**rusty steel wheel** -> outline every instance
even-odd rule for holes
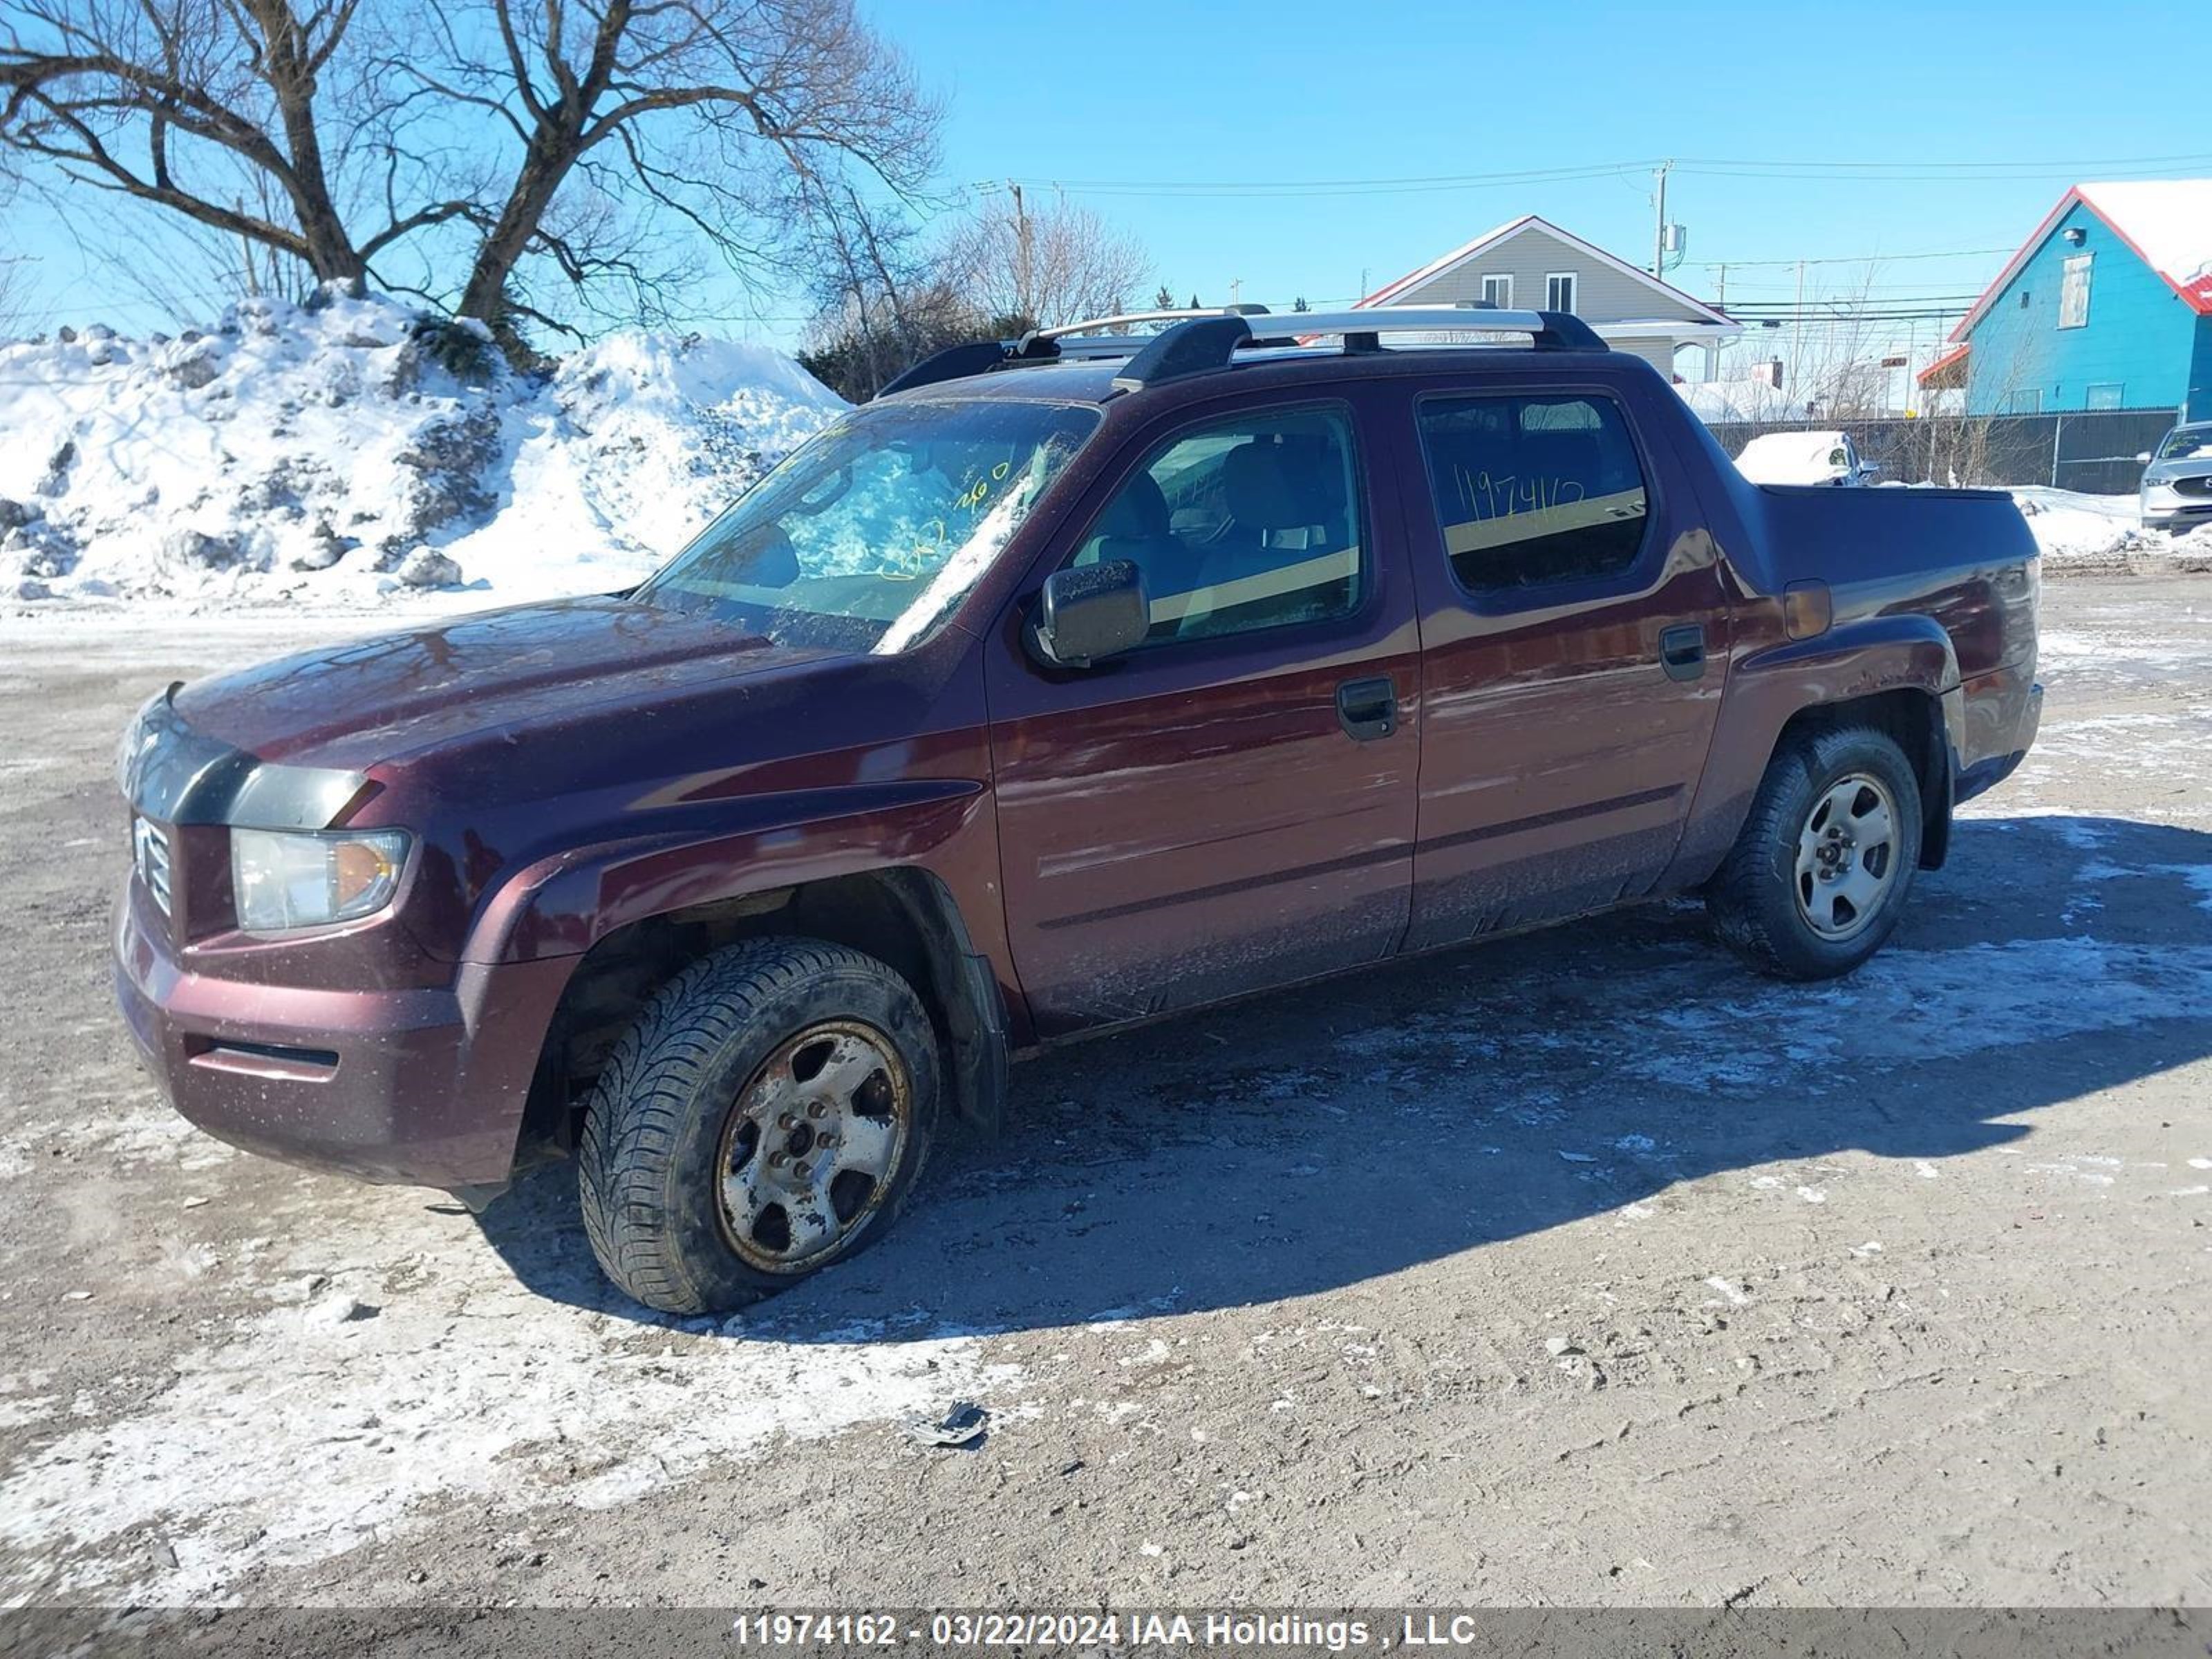
[[[899,1166],[911,1120],[913,1088],[906,1066],[885,1035],[859,1021],[828,1020],[807,1027],[780,1044],[749,1081],[727,1115],[718,1155],[721,1224],[726,1242],[748,1264],[764,1273],[802,1273],[865,1224],[888,1193],[890,1173]]]
[[[727,1311],[782,1290],[867,1246],[890,1226],[927,1162],[940,1095],[937,1033],[914,988],[881,960],[828,940],[778,935],[732,944],[694,963],[659,989],[609,1056],[587,1104],[579,1152],[580,1194],[586,1235],[611,1279],[647,1305],[677,1315]]]

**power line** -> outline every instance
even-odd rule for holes
[[[1649,172],[1662,164],[1661,157],[1507,172],[1305,179],[1058,179],[1036,174],[1021,182],[1079,194],[1200,197],[1230,194],[1266,197],[1422,192],[1568,181]],[[2152,174],[2212,165],[2212,152],[2179,155],[2049,161],[1928,160],[1899,161],[1778,161],[1771,159],[1702,158],[1674,161],[1674,169],[1707,176],[1909,182],[2067,176]]]
[[[2017,247],[2008,246],[2004,247],[1923,252],[1897,254],[1881,253],[1849,256],[1835,256],[1800,260],[1792,258],[1709,260],[1699,262],[1710,270],[1724,265],[1729,270],[1765,267],[1793,267],[1796,265],[1864,264],[1944,258],[1988,257],[2014,252]]]
[[[1977,294],[1882,296],[1818,296],[1805,302],[1778,299],[1750,299],[1731,301],[1733,308],[1740,311],[1782,309],[1832,310],[1841,313],[1869,309],[1903,309],[1969,306],[1980,296]]]
[[[1682,166],[1754,166],[1809,169],[1905,168],[1933,166],[1973,170],[2064,171],[2077,168],[2197,165],[2212,160],[2212,155],[2195,154],[2153,157],[2112,158],[2088,161],[1929,161],[1923,159],[1905,161],[1787,161],[1765,158],[1695,158],[1681,161]]]

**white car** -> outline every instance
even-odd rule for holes
[[[1841,431],[1791,431],[1769,434],[1752,440],[1736,459],[1737,468],[1750,483],[1765,484],[1859,486],[1869,483],[1880,468],[1862,460],[1850,435]]]
[[[2137,458],[2148,465],[2140,484],[2139,506],[2144,527],[2182,535],[2198,526],[2212,522],[2212,422],[2199,422],[2176,426],[2163,439],[2154,455],[2146,453]]]

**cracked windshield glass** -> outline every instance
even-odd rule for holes
[[[637,592],[642,602],[723,612],[778,641],[886,653],[904,649],[927,632],[986,569],[1099,418],[1086,406],[979,401],[879,404],[854,412],[805,445],[710,525],[679,557]]]

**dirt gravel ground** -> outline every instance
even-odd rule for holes
[[[565,1168],[536,1176],[478,1219],[431,1193],[356,1187],[229,1152],[165,1113],[110,1009],[105,933],[125,841],[109,756],[130,708],[154,685],[297,643],[299,622],[9,623],[0,635],[0,957],[7,965],[0,1103],[0,1601],[289,1603],[668,1602],[830,1606],[1151,1603],[2204,1604],[2212,1590],[2212,584],[2186,577],[2055,581],[2047,588],[2045,739],[2017,779],[1976,805],[1887,952],[1849,982],[1805,989],[1754,980],[1708,939],[1694,905],[1662,906],[1402,966],[1062,1052],[1018,1069],[1012,1131],[998,1144],[953,1143],[891,1242],[744,1318],[719,1325],[650,1317],[596,1277]],[[979,1445],[925,1449],[902,1425],[964,1399],[991,1413]]]

